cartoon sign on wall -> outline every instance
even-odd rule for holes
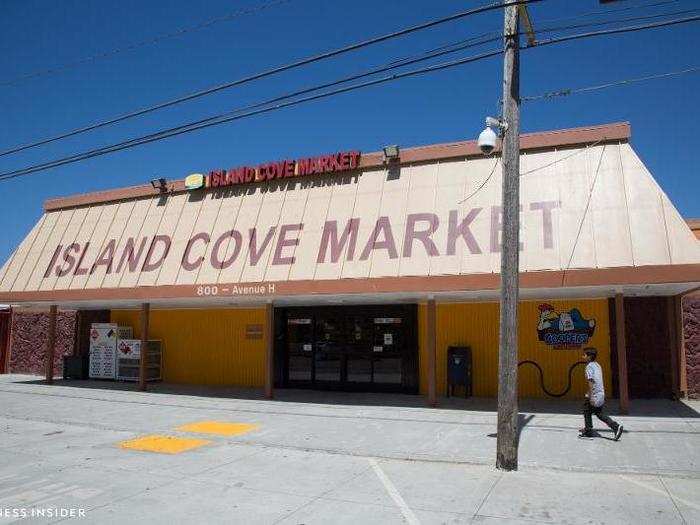
[[[556,349],[580,348],[587,343],[594,333],[596,324],[595,319],[585,319],[578,308],[573,308],[567,311],[559,312],[550,304],[544,303],[539,305],[540,316],[537,330],[539,340]]]

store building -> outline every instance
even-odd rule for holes
[[[381,153],[340,152],[332,155],[213,170],[184,179],[48,200],[44,214],[0,271],[0,301],[12,304],[17,315],[55,305],[58,311],[77,310],[85,320],[108,320],[132,326],[138,337],[143,316],[148,315],[149,336],[164,341],[164,381],[176,383],[265,387],[267,392],[284,387],[423,393],[433,400],[446,392],[446,355],[449,346],[468,346],[472,348],[474,396],[496,396],[497,378],[501,171],[499,156],[483,157],[474,141],[401,149],[395,158]],[[521,254],[520,361],[519,387],[521,396],[580,397],[586,388],[580,370],[572,370],[584,346],[597,346],[607,382],[619,398],[681,396],[687,389],[682,338],[681,296],[700,286],[700,243],[630,145],[630,125],[620,123],[521,136]],[[84,351],[87,323],[76,322],[74,352]]]

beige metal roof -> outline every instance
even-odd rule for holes
[[[0,270],[0,301],[16,303],[203,296],[214,294],[220,296],[280,296],[302,294],[361,293],[498,288],[501,170],[499,158],[470,157],[405,164],[392,170],[378,164],[350,174],[321,175],[211,190],[199,190],[102,202],[47,211]],[[525,287],[590,286],[612,283],[698,283],[700,279],[700,243],[625,139],[594,145],[530,151],[521,156],[522,245],[521,266]]]

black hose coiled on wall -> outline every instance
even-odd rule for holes
[[[540,385],[544,393],[549,396],[557,398],[565,396],[570,390],[572,386],[572,373],[574,369],[578,366],[588,364],[584,361],[579,361],[571,365],[568,371],[568,383],[566,388],[563,392],[559,393],[553,393],[549,391],[546,387],[544,383],[544,376],[543,371],[540,365],[534,361],[528,360],[523,360],[518,363],[518,367],[525,364],[530,364],[534,366],[538,369],[539,373],[540,381]]]

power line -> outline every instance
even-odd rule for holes
[[[45,69],[32,72],[8,80],[0,81],[0,86],[10,86],[30,79],[54,74],[88,63],[111,57],[119,54],[162,42],[162,41],[207,28],[219,23],[228,21],[255,13],[290,2],[292,0],[274,0],[254,7],[237,10],[228,14],[202,22],[193,26],[186,27],[167,33],[160,34],[154,37],[78,59]]]
[[[0,181],[71,163],[137,146],[233,121],[277,110],[375,85],[444,69],[488,58],[502,54],[502,50],[495,50],[483,54],[419,69],[391,75],[291,101],[274,105],[251,111],[228,116],[232,113],[237,113],[241,110],[236,110],[199,121],[128,140],[120,143],[69,156],[26,168],[9,172],[0,173]]]
[[[550,19],[539,20],[537,24],[545,24],[553,22],[560,22],[580,19],[598,15],[605,16],[614,13],[632,10],[638,11],[645,8],[665,6],[678,2],[680,0],[665,0],[651,3],[614,9],[599,9],[585,12],[577,15]],[[559,27],[560,30],[602,25],[627,21],[637,21],[662,17],[685,14],[691,12],[697,11],[697,9],[686,10],[654,15],[638,16],[627,18],[598,21],[593,23],[569,25]],[[490,36],[497,36],[499,40],[503,36],[501,30],[494,30],[463,40],[444,44],[426,51],[426,53],[447,48],[451,46],[472,41]],[[534,33],[539,33],[550,30],[554,31],[554,27],[545,29],[533,30]]]
[[[540,47],[556,43],[560,43],[597,36],[601,36],[626,33],[671,26],[692,22],[700,20],[700,16],[693,16],[684,18],[658,22],[642,25],[624,27],[577,34],[554,38],[543,41],[538,41],[534,47]]]
[[[683,15],[700,12],[699,8],[663,13],[652,15],[638,16],[619,18],[576,24],[542,27],[544,28],[532,31],[536,34],[549,33],[589,27],[596,27],[627,22],[650,20],[667,17]],[[490,42],[499,41],[503,38],[502,31],[490,31],[477,36],[448,43],[426,50],[423,54],[427,55],[437,51],[449,49],[455,46],[461,46],[454,49],[463,49],[462,44],[470,44],[468,47],[479,45]],[[582,18],[582,16],[562,18],[556,20],[565,20]],[[527,33],[520,33],[521,36]],[[393,62],[400,62],[400,59]]]
[[[498,2],[482,6],[416,25],[326,52],[315,55],[229,82],[217,85],[151,106],[134,111],[51,137],[0,152],[0,157],[50,143],[110,125],[208,95],[224,90],[319,61],[425,29],[473,15],[503,8],[508,5],[525,5],[540,2],[544,0],[514,0],[506,4]]]
[[[383,83],[446,69],[496,56],[502,54],[502,50],[494,50],[477,55],[425,67],[391,75],[287,102],[240,113],[240,109],[143,136],[100,148],[16,170],[0,174],[0,180],[5,180],[111,153],[217,125],[273,111]],[[657,28],[698,21],[700,16],[636,26],[632,26],[553,38],[539,43],[537,47],[597,36],[605,36]],[[256,105],[261,106],[271,103],[267,101]],[[271,100],[280,100],[287,96],[282,96]],[[317,90],[316,86],[305,91]],[[532,49],[525,45],[522,49]]]
[[[520,99],[524,102],[528,102],[565,96],[589,92],[636,83],[644,81],[660,79],[692,73],[700,72],[700,67],[692,67],[686,69],[675,71],[632,78],[579,88],[567,88],[549,92],[534,96],[527,96]]]

